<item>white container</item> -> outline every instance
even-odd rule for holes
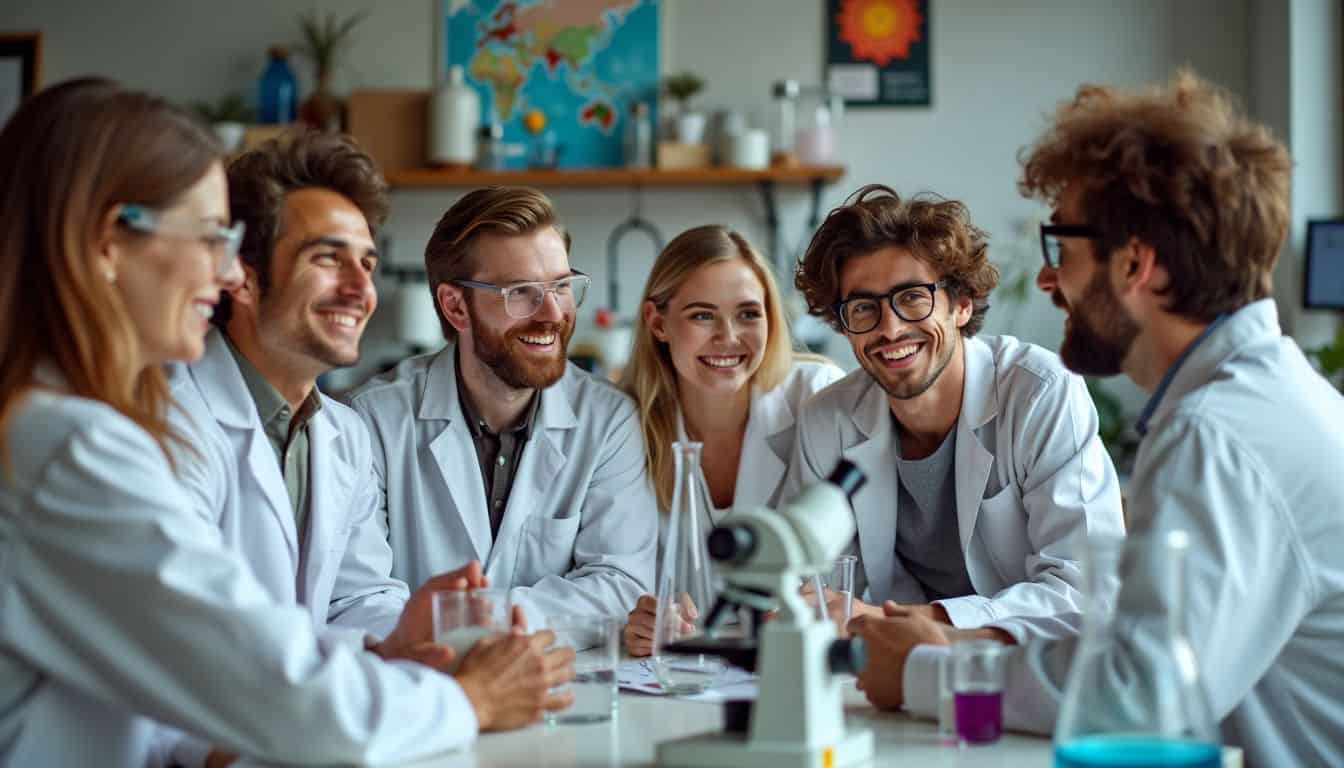
[[[770,146],[769,137],[765,130],[751,129],[730,138],[728,142],[727,164],[733,167],[746,169],[761,170],[768,168],[770,164]]]
[[[463,68],[458,64],[450,68],[448,80],[433,92],[429,109],[428,159],[431,164],[458,165],[472,165],[477,156],[477,132],[481,122],[480,98],[475,89],[466,83]]]
[[[241,148],[245,135],[247,126],[237,122],[217,122],[212,125],[213,132],[227,153],[232,153]]]
[[[706,116],[699,112],[684,112],[677,115],[676,120],[676,132],[678,142],[685,144],[699,144],[703,141],[706,123]]]

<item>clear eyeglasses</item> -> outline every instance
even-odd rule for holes
[[[552,294],[561,310],[573,310],[581,305],[586,295],[591,280],[589,276],[574,269],[571,275],[556,280],[513,283],[503,286],[485,282],[469,280],[454,280],[455,285],[498,293],[504,298],[506,314],[515,319],[524,319],[532,316],[540,309],[548,293]]]
[[[128,229],[145,234],[201,241],[215,257],[217,274],[226,275],[233,269],[246,228],[241,220],[227,227],[205,222],[196,225],[170,222],[162,212],[141,205],[123,204],[118,215],[118,221]]]

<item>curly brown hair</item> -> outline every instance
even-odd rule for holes
[[[988,297],[999,281],[999,271],[988,259],[987,234],[971,222],[968,209],[962,202],[924,193],[905,200],[886,185],[868,184],[854,193],[841,205],[830,212],[812,239],[796,271],[794,284],[806,299],[809,314],[825,320],[836,330],[842,329],[832,307],[840,300],[840,274],[846,260],[888,247],[906,247],[917,258],[938,270],[952,298],[966,297],[972,301],[972,318],[960,329],[963,337],[972,337],[980,330],[989,307]]]
[[[330,190],[345,197],[360,210],[374,236],[385,221],[389,211],[388,185],[376,163],[351,136],[311,131],[271,140],[236,157],[227,168],[231,212],[234,219],[245,222],[245,231],[239,254],[241,261],[256,269],[260,291],[269,290],[271,264],[279,222],[288,194],[301,189],[316,188]],[[228,324],[232,307],[225,293],[212,319],[221,329]]]
[[[1081,205],[1087,224],[1100,231],[1095,257],[1102,262],[1133,238],[1150,245],[1170,276],[1164,299],[1170,312],[1202,323],[1271,294],[1272,272],[1288,230],[1291,157],[1265,126],[1250,121],[1230,94],[1183,69],[1165,86],[1133,91],[1093,85],[1080,86],[1074,99],[1059,106],[1053,125],[1024,156],[1020,192],[1055,205],[1069,183],[1082,184]]]

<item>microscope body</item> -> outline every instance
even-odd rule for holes
[[[657,761],[662,766],[805,768],[838,768],[870,764],[873,754],[873,736],[870,730],[846,730],[840,673],[862,671],[862,653],[859,645],[837,639],[835,628],[798,594],[803,579],[826,572],[855,534],[848,498],[864,480],[855,467],[842,465],[829,481],[808,487],[794,502],[775,511],[764,507],[736,513],[710,536],[710,553],[719,563],[724,582],[731,588],[769,594],[779,600],[778,614],[761,628],[755,669],[759,675],[759,693],[751,709],[750,725],[746,733],[714,732],[658,744]],[[838,478],[842,471],[855,473]]]

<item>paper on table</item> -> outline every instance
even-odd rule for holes
[[[755,700],[758,689],[755,675],[735,667],[728,666],[719,676],[714,686],[700,693],[672,697],[683,700],[715,703],[729,700]],[[617,680],[619,687],[626,690],[655,695],[665,695],[657,679],[651,659],[624,661],[617,666]]]

